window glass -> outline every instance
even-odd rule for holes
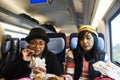
[[[119,64],[120,64],[120,9],[111,20],[110,22],[111,28],[111,47],[112,51],[111,49],[112,53],[111,55],[113,56],[111,56],[112,62]]]
[[[29,30],[22,28],[18,26],[13,25],[5,22],[1,22],[0,20],[0,27],[4,28],[5,32],[5,34],[9,35],[14,38],[21,38],[19,39],[26,37],[29,32]]]
[[[27,35],[14,32],[6,31],[5,30],[5,34],[7,34],[11,35],[11,37],[15,38],[19,38],[20,39],[26,37]]]

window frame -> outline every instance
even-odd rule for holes
[[[120,66],[120,63],[116,61],[113,60],[113,51],[112,46],[113,48],[112,41],[112,29],[111,31],[112,25],[111,24],[112,20],[114,20],[119,14],[120,16],[120,9],[118,9],[110,18],[108,21],[109,25],[109,30],[110,40],[109,38],[110,42],[110,58],[111,62],[119,66]]]

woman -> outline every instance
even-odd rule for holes
[[[29,45],[27,46],[29,47],[22,50],[20,56],[19,54],[17,58],[16,56],[16,59],[7,65],[2,72],[2,77],[6,78],[4,79],[7,80],[11,80],[20,78],[25,77],[30,77],[30,75],[32,71],[33,68],[33,72],[36,74],[41,71],[44,71],[45,73],[45,69],[42,69],[41,66],[38,66],[32,65],[32,61],[34,62],[32,58],[34,57],[35,58],[45,59],[45,61],[46,67],[45,65],[46,71],[47,73],[54,74],[58,76],[62,75],[62,72],[60,64],[57,58],[53,53],[49,51],[47,47],[47,43],[49,42],[49,38],[46,33],[45,31],[40,28],[34,28],[30,30],[29,35],[25,38]]]
[[[71,68],[75,68],[73,69],[68,69],[66,70],[70,70],[66,72],[69,73],[67,72],[71,71],[70,74],[74,73],[72,74],[75,74],[73,76],[74,80],[95,80],[93,79],[101,75],[100,72],[94,70],[93,66],[92,65],[98,61],[104,61],[105,56],[105,52],[101,51],[98,47],[98,35],[96,31],[91,27],[93,26],[87,25],[83,25],[81,26],[80,27],[78,31],[77,38],[78,36],[78,41],[76,49],[72,50],[74,51],[69,51],[68,60],[69,61],[74,63],[72,63],[72,67],[69,65],[66,66],[70,66]],[[71,61],[72,60],[74,61]]]

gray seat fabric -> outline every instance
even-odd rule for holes
[[[66,35],[63,33],[47,33],[48,37],[49,35],[49,41],[47,45],[48,47],[49,52],[50,51],[54,53],[52,54],[55,54],[60,62],[62,67],[62,71],[64,72],[64,69],[63,64],[65,61],[65,57],[66,43]]]
[[[63,38],[50,38],[49,41],[48,46],[48,50],[54,53],[54,54],[58,54],[62,52],[64,50],[65,46],[65,42]]]
[[[0,62],[0,73],[4,67],[5,66],[12,62],[16,57],[17,55],[18,52],[19,54],[19,38],[6,38],[6,39],[2,45],[1,52],[2,50],[2,56],[3,54],[2,59]]]
[[[28,44],[28,42],[26,42],[25,38],[21,38],[20,43],[20,48],[22,49],[27,48]]]
[[[98,38],[98,46],[100,50],[104,51],[105,45],[103,38],[99,37]]]

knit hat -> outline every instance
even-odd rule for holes
[[[97,36],[98,36],[97,32],[95,30],[92,26],[88,25],[81,25],[78,31],[78,34],[83,31],[85,31],[85,30],[93,33]]]
[[[29,42],[33,39],[38,38],[43,39],[47,44],[49,42],[49,38],[44,30],[40,28],[32,28],[30,32],[29,31],[29,35],[26,37],[26,41]]]

